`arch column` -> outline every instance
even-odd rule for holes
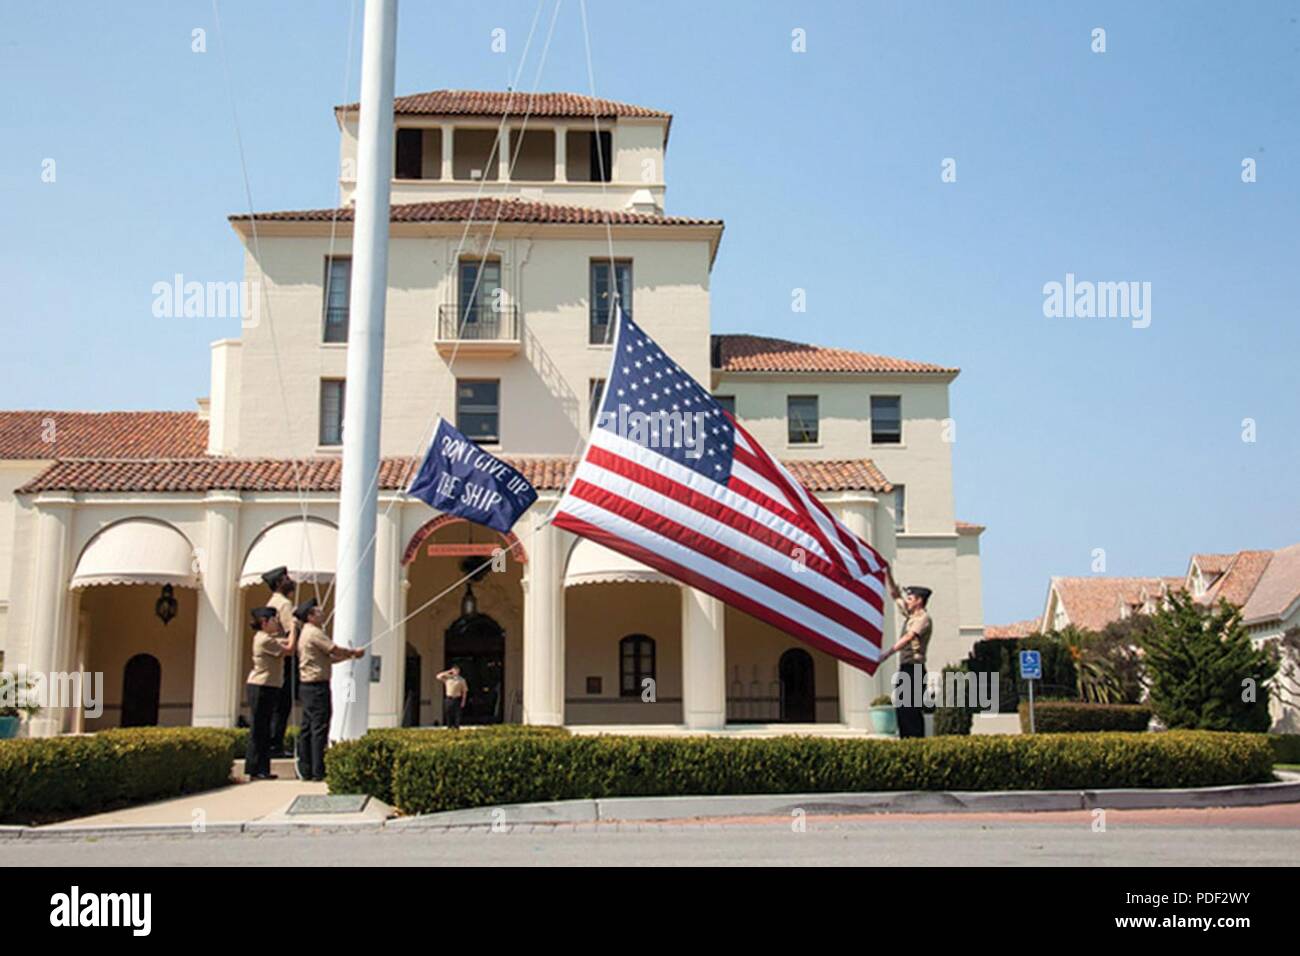
[[[840,660],[838,664],[840,720],[847,727],[858,730],[870,730],[869,706],[879,683],[877,678]],[[872,543],[873,512],[875,503],[875,498],[865,497],[844,502],[839,509],[839,517],[848,529],[868,544]],[[888,635],[884,634],[884,641],[888,642]]]
[[[688,728],[719,729],[726,723],[725,643],[725,607],[718,599],[683,584],[680,589],[682,601],[681,635],[682,641],[683,721]]]
[[[73,558],[70,552],[75,499],[68,494],[45,494],[36,498],[36,535],[32,626],[28,657],[28,671],[38,675],[49,686],[51,674],[70,670],[72,617],[68,586]],[[64,731],[65,716],[62,708],[48,706],[29,721],[30,736],[54,736]]]
[[[402,561],[401,506],[395,503],[390,509],[387,500],[381,498],[375,538],[375,603],[372,634],[380,635],[371,648],[371,653],[381,658],[380,679],[370,696],[369,727],[400,727],[404,685],[405,657],[405,628],[404,569]],[[358,674],[357,679],[369,679],[369,674]]]
[[[238,616],[238,589],[235,582],[239,572],[237,551],[239,512],[242,497],[236,492],[210,492],[205,501],[207,512],[206,550],[194,554],[201,580],[196,623],[192,715],[193,726],[235,727],[244,675],[240,675],[243,642],[250,638]]]
[[[572,536],[552,526],[539,528],[546,511],[539,502],[535,509],[527,573],[523,581],[524,603],[523,667],[524,724],[560,725],[564,724],[565,662],[564,564]]]

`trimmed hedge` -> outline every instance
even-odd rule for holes
[[[339,742],[326,751],[326,776],[329,790],[334,793],[365,793],[390,804],[395,803],[392,787],[394,762],[398,751],[413,747],[442,746],[458,744],[466,740],[569,737],[569,731],[561,727],[511,724],[498,724],[452,731],[444,729],[410,728],[371,729],[359,740]]]
[[[766,739],[574,736],[550,733],[463,733],[443,742],[409,741],[380,736],[333,748],[326,765],[331,792],[366,792],[393,803],[406,815],[522,802],[622,796],[928,790],[1077,789],[1128,787],[1157,788],[1235,784],[1272,780],[1273,750],[1263,735],[1187,731],[1156,734],[1101,733],[1016,736],[940,737],[914,740],[836,739],[790,736]]]
[[[1146,732],[1152,716],[1152,710],[1149,706],[1133,704],[1103,704],[1074,701],[1035,700],[1034,722],[1036,733],[1084,732],[1089,731]],[[1030,732],[1029,710],[1028,701],[1022,701],[1018,708],[1021,730],[1026,734]]]
[[[1274,751],[1276,764],[1300,764],[1300,734],[1270,734],[1269,739]]]
[[[0,823],[45,822],[222,786],[230,781],[230,742],[227,732],[205,728],[136,728],[107,730],[94,735],[0,740]]]

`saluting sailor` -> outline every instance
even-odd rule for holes
[[[278,664],[284,673],[283,680],[278,684],[279,692],[276,696],[270,723],[270,752],[273,757],[286,757],[284,739],[294,700],[294,687],[297,677],[290,652],[285,661]],[[294,635],[297,624],[293,614],[294,608],[292,599],[297,586],[284,565],[263,573],[262,578],[272,592],[267,603],[277,614],[285,636]]]
[[[277,611],[270,606],[254,608],[251,613],[254,633],[252,651],[252,668],[247,680],[247,697],[252,726],[246,754],[245,773],[251,780],[276,779],[270,771],[271,721],[285,673],[284,658],[294,653],[295,635],[285,636]]]
[[[338,646],[323,632],[323,614],[316,599],[312,598],[298,606],[293,613],[300,625],[297,641],[300,698],[302,706],[302,717],[297,750],[297,774],[304,780],[321,781],[325,779],[324,758],[332,713],[330,682],[333,663],[364,656],[364,648],[353,649]]]
[[[923,702],[920,698],[925,682],[925,658],[932,632],[932,621],[926,609],[932,592],[928,587],[912,586],[901,591],[890,573],[887,578],[891,593],[904,618],[903,631],[898,640],[881,661],[896,653],[900,655],[899,669],[894,679],[902,700],[907,706],[896,706],[897,718],[900,738],[925,737]],[[907,682],[904,687],[898,688],[899,682]]]

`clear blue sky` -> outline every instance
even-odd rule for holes
[[[1300,402],[1297,398],[1300,159],[1300,6],[1295,3],[796,3],[592,0],[590,13],[597,93],[674,112],[668,171],[670,212],[723,217],[728,222],[712,285],[715,329],[775,335],[962,366],[953,390],[957,516],[989,525],[983,542],[986,621],[996,623],[1040,613],[1048,574],[1089,574],[1092,549],[1105,548],[1108,574],[1181,574],[1190,551],[1282,546],[1300,539]],[[240,279],[241,250],[224,217],[246,207],[217,33],[209,2],[7,3],[0,15],[0,186],[3,196],[0,408],[189,408],[207,389],[209,340],[237,333],[235,322],[153,318],[151,285],[178,272],[203,280]],[[258,208],[326,207],[336,201],[337,134],[330,107],[344,98],[350,2],[272,3],[225,0],[221,20]],[[501,88],[518,65],[534,2],[406,3],[401,8],[397,89]],[[1044,318],[1042,286],[1070,272],[1085,280],[1152,282],[1152,325],[1139,330],[1124,320]],[[578,2],[565,0],[540,88],[588,91]],[[808,314],[790,314],[794,287],[807,289]],[[492,28],[507,29],[507,54],[490,51]],[[957,183],[940,183],[940,162],[957,159]],[[207,54],[191,53],[192,29],[207,29]],[[807,53],[791,53],[791,29],[807,30]],[[1257,160],[1258,182],[1241,183],[1242,158]],[[1090,51],[1092,28],[1107,30],[1105,54]],[[57,182],[40,182],[43,159],[57,160]],[[1241,441],[1241,421],[1256,419],[1257,442]]]

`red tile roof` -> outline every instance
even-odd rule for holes
[[[517,116],[522,119],[525,113],[539,117],[626,117],[671,119],[670,113],[626,103],[565,92],[480,91],[444,89],[394,97],[394,113],[410,115]],[[359,109],[359,102],[334,107],[338,111],[355,111]]]
[[[828,348],[773,338],[744,334],[720,334],[712,336],[714,369],[725,372],[864,373],[958,373],[957,368],[836,348]]]
[[[1064,607],[1070,623],[1079,628],[1096,631],[1104,629],[1107,624],[1120,619],[1120,608],[1126,604],[1138,604],[1143,587],[1159,590],[1164,580],[1158,577],[1052,577],[1051,583]]]
[[[573,225],[605,225],[700,226],[723,226],[722,220],[674,216],[619,210],[605,210],[515,199],[484,197],[476,200],[464,199],[396,204],[390,207],[390,222],[396,223],[443,222],[487,222],[564,224]],[[256,213],[257,222],[352,222],[354,213],[353,206],[335,208],[261,212]],[[247,222],[253,217],[249,213],[229,215],[231,223]]]
[[[957,520],[955,523],[956,532],[960,534],[979,534],[986,530],[986,526],[974,523]]]
[[[1005,625],[986,625],[984,629],[984,639],[1005,640],[1012,640],[1039,633],[1041,621],[1037,618],[1032,618]]]
[[[341,459],[336,457],[299,460],[210,458],[131,460],[83,459],[56,462],[17,491],[29,495],[46,491],[99,492],[201,492],[214,489],[245,491],[294,491],[335,492],[340,487]],[[785,463],[798,480],[814,491],[860,490],[887,491],[893,487],[869,459],[838,461],[795,460]],[[537,488],[556,490],[563,488],[577,459],[559,456],[502,456]],[[419,462],[414,458],[385,458],[380,465],[380,488],[387,490],[406,488]]]
[[[194,412],[73,412],[51,411],[0,411],[0,459],[46,459],[86,457],[141,458],[165,456],[200,456],[206,454],[209,424]]]
[[[1244,608],[1268,567],[1274,552],[1257,550],[1255,551],[1241,551],[1233,555],[1225,570],[1200,599],[1206,603],[1217,604],[1219,600],[1226,600],[1230,603]]]

